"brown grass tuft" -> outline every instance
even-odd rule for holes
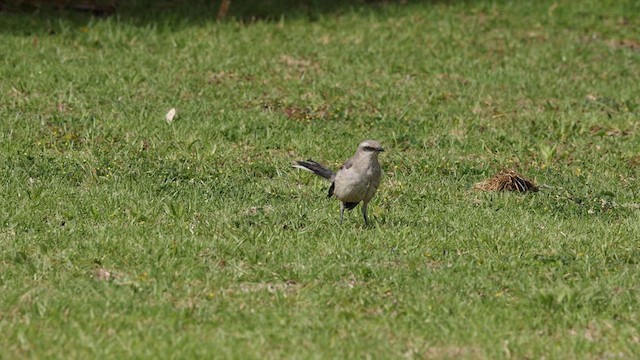
[[[525,178],[514,170],[504,170],[490,178],[474,184],[474,189],[493,192],[500,191],[515,191],[524,193],[525,192],[536,192],[540,189],[530,180]]]

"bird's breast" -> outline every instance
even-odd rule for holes
[[[363,168],[352,167],[352,168],[338,172],[336,175],[334,193],[337,198],[344,202],[359,202],[364,200],[368,201],[372,198],[378,186],[379,180],[379,175],[376,171],[376,169],[371,167]]]

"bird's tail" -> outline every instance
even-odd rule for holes
[[[294,161],[293,167],[308,171],[313,173],[326,179],[331,181],[335,176],[334,172],[320,164],[310,159],[306,161]]]

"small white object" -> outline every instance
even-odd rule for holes
[[[176,110],[175,108],[171,108],[168,112],[165,117],[166,121],[166,122],[170,124],[174,119],[176,115]]]

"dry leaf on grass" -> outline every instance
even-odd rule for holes
[[[297,58],[287,55],[282,55],[280,58],[280,62],[288,67],[292,69],[296,69],[299,71],[307,71],[311,70],[314,71],[319,70],[319,63],[307,59]]]
[[[474,185],[474,189],[493,192],[501,191],[535,192],[539,191],[538,188],[531,180],[525,178],[514,170],[504,170],[497,174],[493,177],[477,183]]]
[[[282,292],[288,293],[290,292],[294,292],[302,286],[295,281],[290,279],[283,282],[274,283],[270,282],[262,283],[243,283],[239,284],[239,289],[243,292],[258,292],[266,290],[271,293]]]
[[[171,108],[168,112],[165,117],[166,122],[170,124],[174,119],[176,115],[176,110],[175,108]]]
[[[98,268],[93,271],[92,275],[94,279],[108,282],[112,280],[113,278],[112,272],[111,272],[104,268]]]
[[[612,48],[621,49],[628,49],[636,51],[640,51],[640,41],[633,39],[622,39],[620,40],[613,40],[609,41],[609,43]]]
[[[616,128],[612,127],[606,128],[602,126],[598,125],[594,125],[589,128],[589,130],[592,135],[601,136],[624,136],[628,135],[629,132],[627,130],[623,130]]]
[[[217,22],[223,20],[226,16],[229,10],[231,0],[222,0],[221,4],[220,4],[216,18]]]

